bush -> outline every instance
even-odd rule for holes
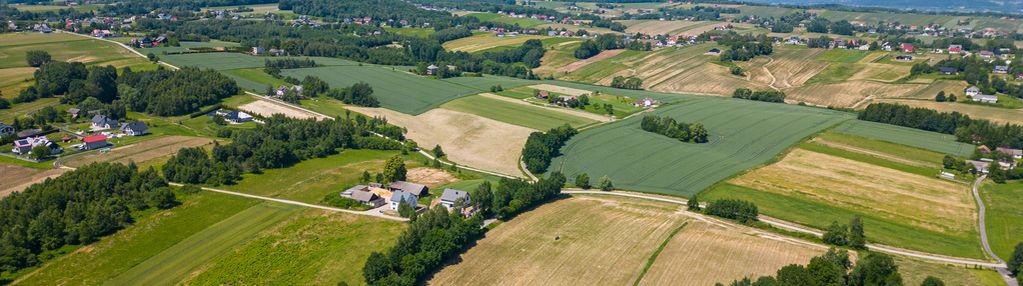
[[[39,67],[45,63],[51,61],[51,56],[48,52],[39,50],[26,51],[26,60],[28,65],[32,67]]]
[[[600,180],[599,184],[599,188],[603,191],[608,192],[613,190],[614,188],[613,184],[611,180],[608,176],[604,175]]]
[[[641,128],[646,131],[655,133],[680,140],[684,142],[699,143],[704,143],[708,142],[708,133],[701,123],[692,123],[678,122],[667,116],[661,117],[653,115],[646,115],[641,122]]]
[[[753,91],[749,89],[743,88],[739,88],[734,91],[732,97],[736,98],[759,101],[778,103],[783,103],[786,96],[784,92],[775,90]]]
[[[712,215],[735,220],[745,224],[757,221],[758,209],[754,203],[747,201],[735,199],[719,199],[709,203],[706,208],[706,213]]]
[[[545,133],[541,132],[534,132],[530,134],[522,151],[522,159],[526,165],[527,170],[537,174],[545,172],[551,161],[554,157],[560,155],[559,150],[569,138],[578,133],[578,131],[566,124],[566,125],[552,129]]]
[[[589,178],[588,174],[584,173],[580,173],[575,179],[575,185],[582,189],[586,190],[590,189],[591,186],[589,182]]]

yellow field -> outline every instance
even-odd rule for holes
[[[795,263],[806,264],[811,257],[825,252],[825,247],[771,235],[755,229],[731,224],[681,211],[683,206],[625,198],[578,195],[548,204],[521,215],[489,232],[477,245],[461,256],[460,262],[441,270],[428,284],[442,285],[625,285],[634,283],[656,250],[669,236],[672,231],[685,224],[658,255],[639,284],[645,285],[711,285],[716,282],[727,282],[747,276],[772,274],[784,265]]]
[[[62,169],[57,169],[41,170],[28,168],[19,166],[0,163],[0,199],[12,193],[22,191],[33,184],[40,182],[48,178],[56,177],[68,170]]]
[[[74,157],[64,164],[73,167],[78,167],[97,162],[114,162],[126,164],[130,162],[141,163],[151,160],[169,156],[176,153],[179,149],[206,145],[212,143],[211,139],[197,137],[177,136],[169,136],[145,141],[134,144],[121,147],[117,147],[107,152],[94,152],[79,156]],[[117,139],[113,139],[109,142],[116,144]]]
[[[822,49],[776,49],[774,53],[769,57],[759,57],[746,63],[739,63],[747,73],[747,79],[761,83],[771,85],[777,88],[788,88],[801,86],[809,79],[826,68],[828,64],[820,61],[811,60],[826,51]]]
[[[699,26],[707,25],[708,21],[669,21],[647,20],[626,20],[624,21],[617,21],[627,26],[626,32],[630,34],[640,33],[650,35],[676,35],[678,31],[684,31]]]
[[[545,36],[527,35],[499,37],[494,34],[486,33],[446,42],[442,45],[445,49],[455,51],[474,52],[502,46],[518,46],[530,39],[539,39],[548,38]]]
[[[753,171],[729,182],[758,190],[825,203],[835,207],[866,212],[895,221],[933,231],[949,233],[969,233],[976,230],[976,220],[975,205],[969,192],[968,186],[944,180],[899,171],[839,157],[804,150],[795,149],[779,162]]]
[[[938,80],[930,84],[925,88],[921,89],[914,93],[906,96],[908,98],[922,99],[933,100],[939,91],[945,91],[946,97],[953,94],[960,98],[965,99],[964,90],[969,86],[965,81],[955,80]]]
[[[954,103],[939,103],[932,100],[893,99],[882,99],[875,102],[882,102],[903,104],[916,107],[923,107],[936,110],[942,112],[959,112],[968,115],[972,118],[984,119],[1000,123],[1004,123],[1023,124],[1023,109],[1009,109],[970,104]],[[965,99],[961,92],[956,94],[960,101]]]
[[[865,106],[864,103],[868,97],[872,98],[879,97],[901,97],[914,93],[927,86],[920,84],[889,84],[871,81],[845,81],[840,83],[812,85],[786,90],[787,100],[798,102],[805,102],[811,104],[825,106],[850,107]]]

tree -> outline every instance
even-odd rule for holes
[[[416,206],[411,203],[404,200],[403,200],[399,202],[398,212],[401,217],[408,218],[412,219],[415,215],[416,211],[415,212],[415,207]]]
[[[361,177],[360,182],[364,184],[369,183],[372,179],[371,175],[368,171],[364,171]]]
[[[956,98],[955,94],[950,94],[947,99],[946,101],[951,102],[957,102],[957,96]]]
[[[439,144],[437,144],[432,150],[432,152],[435,158],[440,158],[444,156],[445,154]]]
[[[26,52],[26,60],[28,65],[32,67],[39,67],[45,63],[51,61],[51,56],[48,52],[40,50],[32,50]]]
[[[898,271],[898,267],[891,256],[882,253],[870,252],[863,259],[857,262],[857,264],[849,275],[848,285],[866,285],[889,286],[898,286],[902,285],[902,278]]]
[[[936,277],[932,276],[928,276],[922,283],[921,286],[945,286],[945,283],[940,279]]]
[[[946,100],[945,94],[944,91],[939,91],[936,96],[935,99],[936,102],[945,102]]]
[[[371,253],[362,270],[365,281],[377,281],[387,276],[391,273],[391,264],[387,256],[379,252],[373,252]]]
[[[41,144],[31,148],[31,157],[36,160],[42,160],[51,155],[51,151],[50,147],[46,146],[46,144]]]
[[[824,233],[822,238],[824,242],[833,245],[840,246],[844,246],[848,244],[847,231],[847,226],[840,224],[836,221],[834,221],[828,228],[826,232]]]
[[[599,184],[599,188],[603,191],[607,192],[608,191],[612,191],[614,188],[613,184],[610,178],[606,175],[604,175],[600,180]]]
[[[687,210],[695,212],[699,212],[701,209],[700,204],[696,195],[695,194],[692,198],[687,201]]]
[[[168,209],[173,207],[177,205],[178,203],[174,194],[167,188],[161,188],[151,192],[150,192],[146,198],[147,203],[152,207],[155,207],[159,209]]]
[[[1016,245],[1011,257],[1010,258],[1007,263],[1007,265],[1012,274],[1017,277],[1022,276],[1020,272],[1023,271],[1023,242],[1021,242]]]
[[[494,197],[493,193],[491,189],[491,185],[489,181],[485,181],[477,187],[474,193],[473,202],[476,206],[478,210],[484,213],[488,213],[490,211],[491,207]]]
[[[153,53],[149,53],[147,54],[147,58],[150,62],[154,63],[156,63],[159,61],[159,57]]]
[[[737,76],[742,76],[744,73],[743,69],[741,67],[735,66],[730,69],[730,73]]]
[[[848,244],[851,248],[858,249],[866,249],[866,245],[863,222],[861,217],[857,215],[852,218],[849,225]]]
[[[589,180],[588,174],[584,173],[579,173],[575,179],[575,185],[585,190],[589,190],[591,186]]]
[[[11,104],[7,99],[0,97],[0,109],[9,109],[11,105]],[[0,93],[0,96],[2,96],[2,93]]]

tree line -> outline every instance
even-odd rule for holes
[[[786,96],[784,92],[779,90],[763,90],[753,91],[747,88],[737,88],[733,93],[732,97],[735,98],[750,100],[760,101],[778,103],[783,103]]]
[[[625,77],[621,76],[615,76],[612,80],[610,86],[616,88],[639,90],[643,89],[642,88],[643,80],[638,77],[634,76]]]
[[[134,222],[134,213],[151,208],[167,209],[177,205],[175,196],[159,173],[153,169],[140,170],[133,164],[94,163],[31,186],[21,192],[12,193],[0,201],[0,270],[7,273],[38,265],[45,259],[42,253],[59,249],[66,245],[88,244],[127,226]]]
[[[759,55],[769,55],[773,53],[772,40],[764,34],[754,36],[750,34],[741,35],[733,31],[729,31],[720,35],[717,43],[728,47],[728,49],[722,51],[718,59],[723,62],[736,61],[747,61]],[[700,36],[708,35],[713,33],[705,33]]]
[[[809,265],[790,264],[778,270],[774,276],[762,276],[756,279],[748,277],[733,281],[728,285],[735,286],[776,286],[789,285],[812,286],[865,286],[869,285],[886,286],[900,286],[904,284],[896,262],[891,256],[882,253],[868,252],[865,257],[858,259],[855,264],[851,261],[847,251],[835,248],[831,248],[823,255],[811,258]],[[930,276],[923,281],[923,286],[932,286],[945,285],[940,279]],[[722,286],[725,284],[717,283],[716,285]]]
[[[626,49],[642,51],[647,51],[651,50],[651,44],[638,41],[628,41],[623,35],[609,34],[600,34],[593,39],[584,41],[573,53],[576,58],[581,59],[586,59],[594,56],[605,50],[620,49],[626,48]]]
[[[643,118],[640,126],[644,131],[651,132],[677,139],[684,142],[695,143],[704,143],[708,142],[708,132],[701,123],[693,123],[679,122],[672,118],[667,116],[646,115]]]
[[[826,243],[837,246],[847,246],[859,250],[867,250],[862,218],[858,216],[854,216],[850,221],[848,225],[841,224],[835,221],[828,227],[822,237],[823,241]]]
[[[197,184],[232,184],[239,179],[242,173],[259,173],[261,169],[287,167],[304,160],[324,157],[338,153],[340,148],[362,149],[398,150],[403,147],[399,142],[374,135],[370,132],[385,133],[398,140],[402,140],[400,128],[389,126],[384,120],[357,115],[352,117],[318,121],[314,119],[291,119],[279,114],[264,120],[265,124],[261,124],[252,129],[233,132],[231,144],[224,145],[216,144],[208,154],[203,148],[183,148],[164,165],[163,172],[168,181]]]
[[[532,132],[528,138],[522,151],[522,159],[529,171],[536,174],[540,174],[546,171],[552,159],[560,154],[560,149],[570,138],[579,132],[567,124],[565,125],[551,129],[547,132]]]
[[[875,103],[870,105],[858,114],[858,119],[863,120],[877,122],[954,135],[961,142],[982,144],[995,147],[1005,147],[1023,149],[1023,126],[1006,123],[1001,125],[986,120],[972,119],[968,116],[957,112],[945,113],[925,108],[916,108],[905,105],[886,103]]]

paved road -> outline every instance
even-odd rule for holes
[[[306,207],[314,208],[338,212],[341,212],[358,215],[368,216],[385,219],[399,221],[407,221],[409,219],[382,214],[378,211],[369,210],[367,211],[357,211],[332,207],[325,206],[306,203],[276,198],[255,195],[217,189],[212,188],[202,187],[203,190],[225,194],[263,200]],[[179,186],[183,186],[183,184],[175,183],[169,183],[170,185]]]
[[[1004,262],[994,263],[965,258],[952,257],[906,250],[884,245],[874,244],[868,244],[867,246],[870,250],[913,257],[937,262],[979,266],[993,268],[1006,268]],[[572,194],[591,194],[610,195],[643,199],[685,205],[688,201],[684,199],[677,199],[631,193],[592,191],[587,191],[575,189],[565,189],[561,193]],[[822,232],[818,230],[786,222],[761,215],[759,219],[764,222],[776,227],[788,230],[821,236]],[[1009,285],[1017,286],[1014,283]]]
[[[982,175],[976,179],[972,186],[972,193],[977,203],[979,212],[979,231],[984,251],[991,257],[1003,265],[1005,264],[1005,261],[996,254],[995,254],[990,246],[986,229],[986,208],[982,199],[979,193],[979,188],[982,182],[986,177],[986,175]],[[1009,269],[1005,266],[996,267],[996,269],[1009,286],[1019,286],[1017,280],[1012,278]]]

